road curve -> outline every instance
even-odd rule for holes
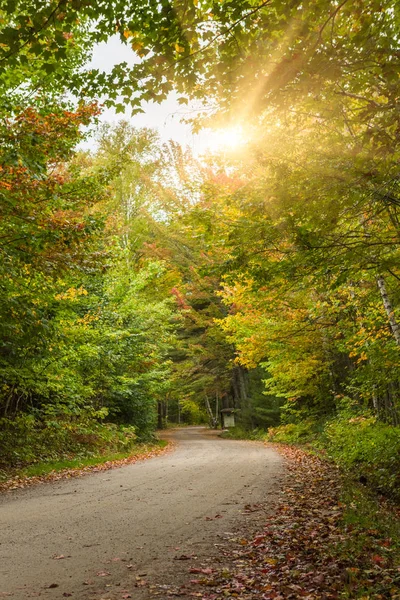
[[[9,596],[14,600],[38,597],[52,599],[67,597],[96,600],[129,597],[152,597],[148,582],[171,578],[178,568],[187,572],[187,564],[173,559],[183,555],[210,556],[218,537],[231,534],[244,518],[243,507],[247,504],[255,505],[274,494],[282,468],[282,460],[278,454],[261,443],[221,440],[214,431],[194,427],[167,432],[178,444],[173,452],[139,463],[74,479],[6,493],[0,497],[0,598]]]

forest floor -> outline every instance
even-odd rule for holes
[[[70,597],[85,600],[106,600],[187,598],[257,600],[324,600],[341,598],[371,600],[385,598],[400,599],[400,536],[399,513],[395,508],[368,496],[361,486],[345,483],[336,468],[328,463],[293,447],[268,447],[260,442],[221,440],[217,433],[199,427],[166,432],[165,436],[176,444],[175,450],[151,460],[82,477],[7,492],[0,497],[0,596],[20,600],[37,597],[52,599]]]

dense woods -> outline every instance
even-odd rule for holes
[[[400,407],[400,318],[399,35],[400,23],[396,0],[224,1],[199,0],[131,2],[44,1],[1,1],[0,63],[1,209],[0,468],[108,449],[128,449],[135,440],[150,440],[156,428],[171,423],[216,423],[221,408],[236,408],[237,435],[260,435],[269,428],[271,440],[320,444],[343,466],[354,469],[374,488],[391,496],[399,495]],[[198,158],[174,142],[163,143],[155,130],[134,128],[126,119],[113,126],[97,124],[103,107],[136,113],[146,99],[161,102],[175,89],[183,105],[193,103],[192,127],[241,128],[242,143]],[[117,63],[110,74],[86,67],[95,44],[116,35],[137,57],[133,66]],[[97,138],[96,151],[83,151],[79,144],[89,131]]]

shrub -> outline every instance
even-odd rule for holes
[[[96,453],[129,451],[137,441],[135,428],[100,422],[89,416],[79,421],[65,415],[43,419],[30,414],[22,414],[13,419],[0,419],[0,467],[6,469],[25,466],[43,461],[68,458],[75,455],[86,456]]]
[[[317,431],[318,427],[316,421],[310,419],[297,423],[291,423],[268,429],[268,441],[290,444],[294,444],[307,443],[315,441],[317,437]]]
[[[237,426],[230,428],[222,433],[222,437],[226,439],[234,439],[239,440],[243,439],[248,440],[265,441],[267,434],[265,430],[257,428],[252,430],[246,429],[240,426]]]
[[[400,500],[400,427],[395,427],[379,421],[373,416],[342,416],[331,421],[326,425],[323,438],[324,444],[329,454],[339,466],[356,475],[361,481],[379,492]]]

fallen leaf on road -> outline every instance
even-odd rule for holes
[[[98,577],[104,577],[110,575],[110,572],[104,571],[99,571],[97,574]]]
[[[209,568],[190,568],[189,572],[191,573],[198,574],[211,574],[213,573],[213,569]]]

